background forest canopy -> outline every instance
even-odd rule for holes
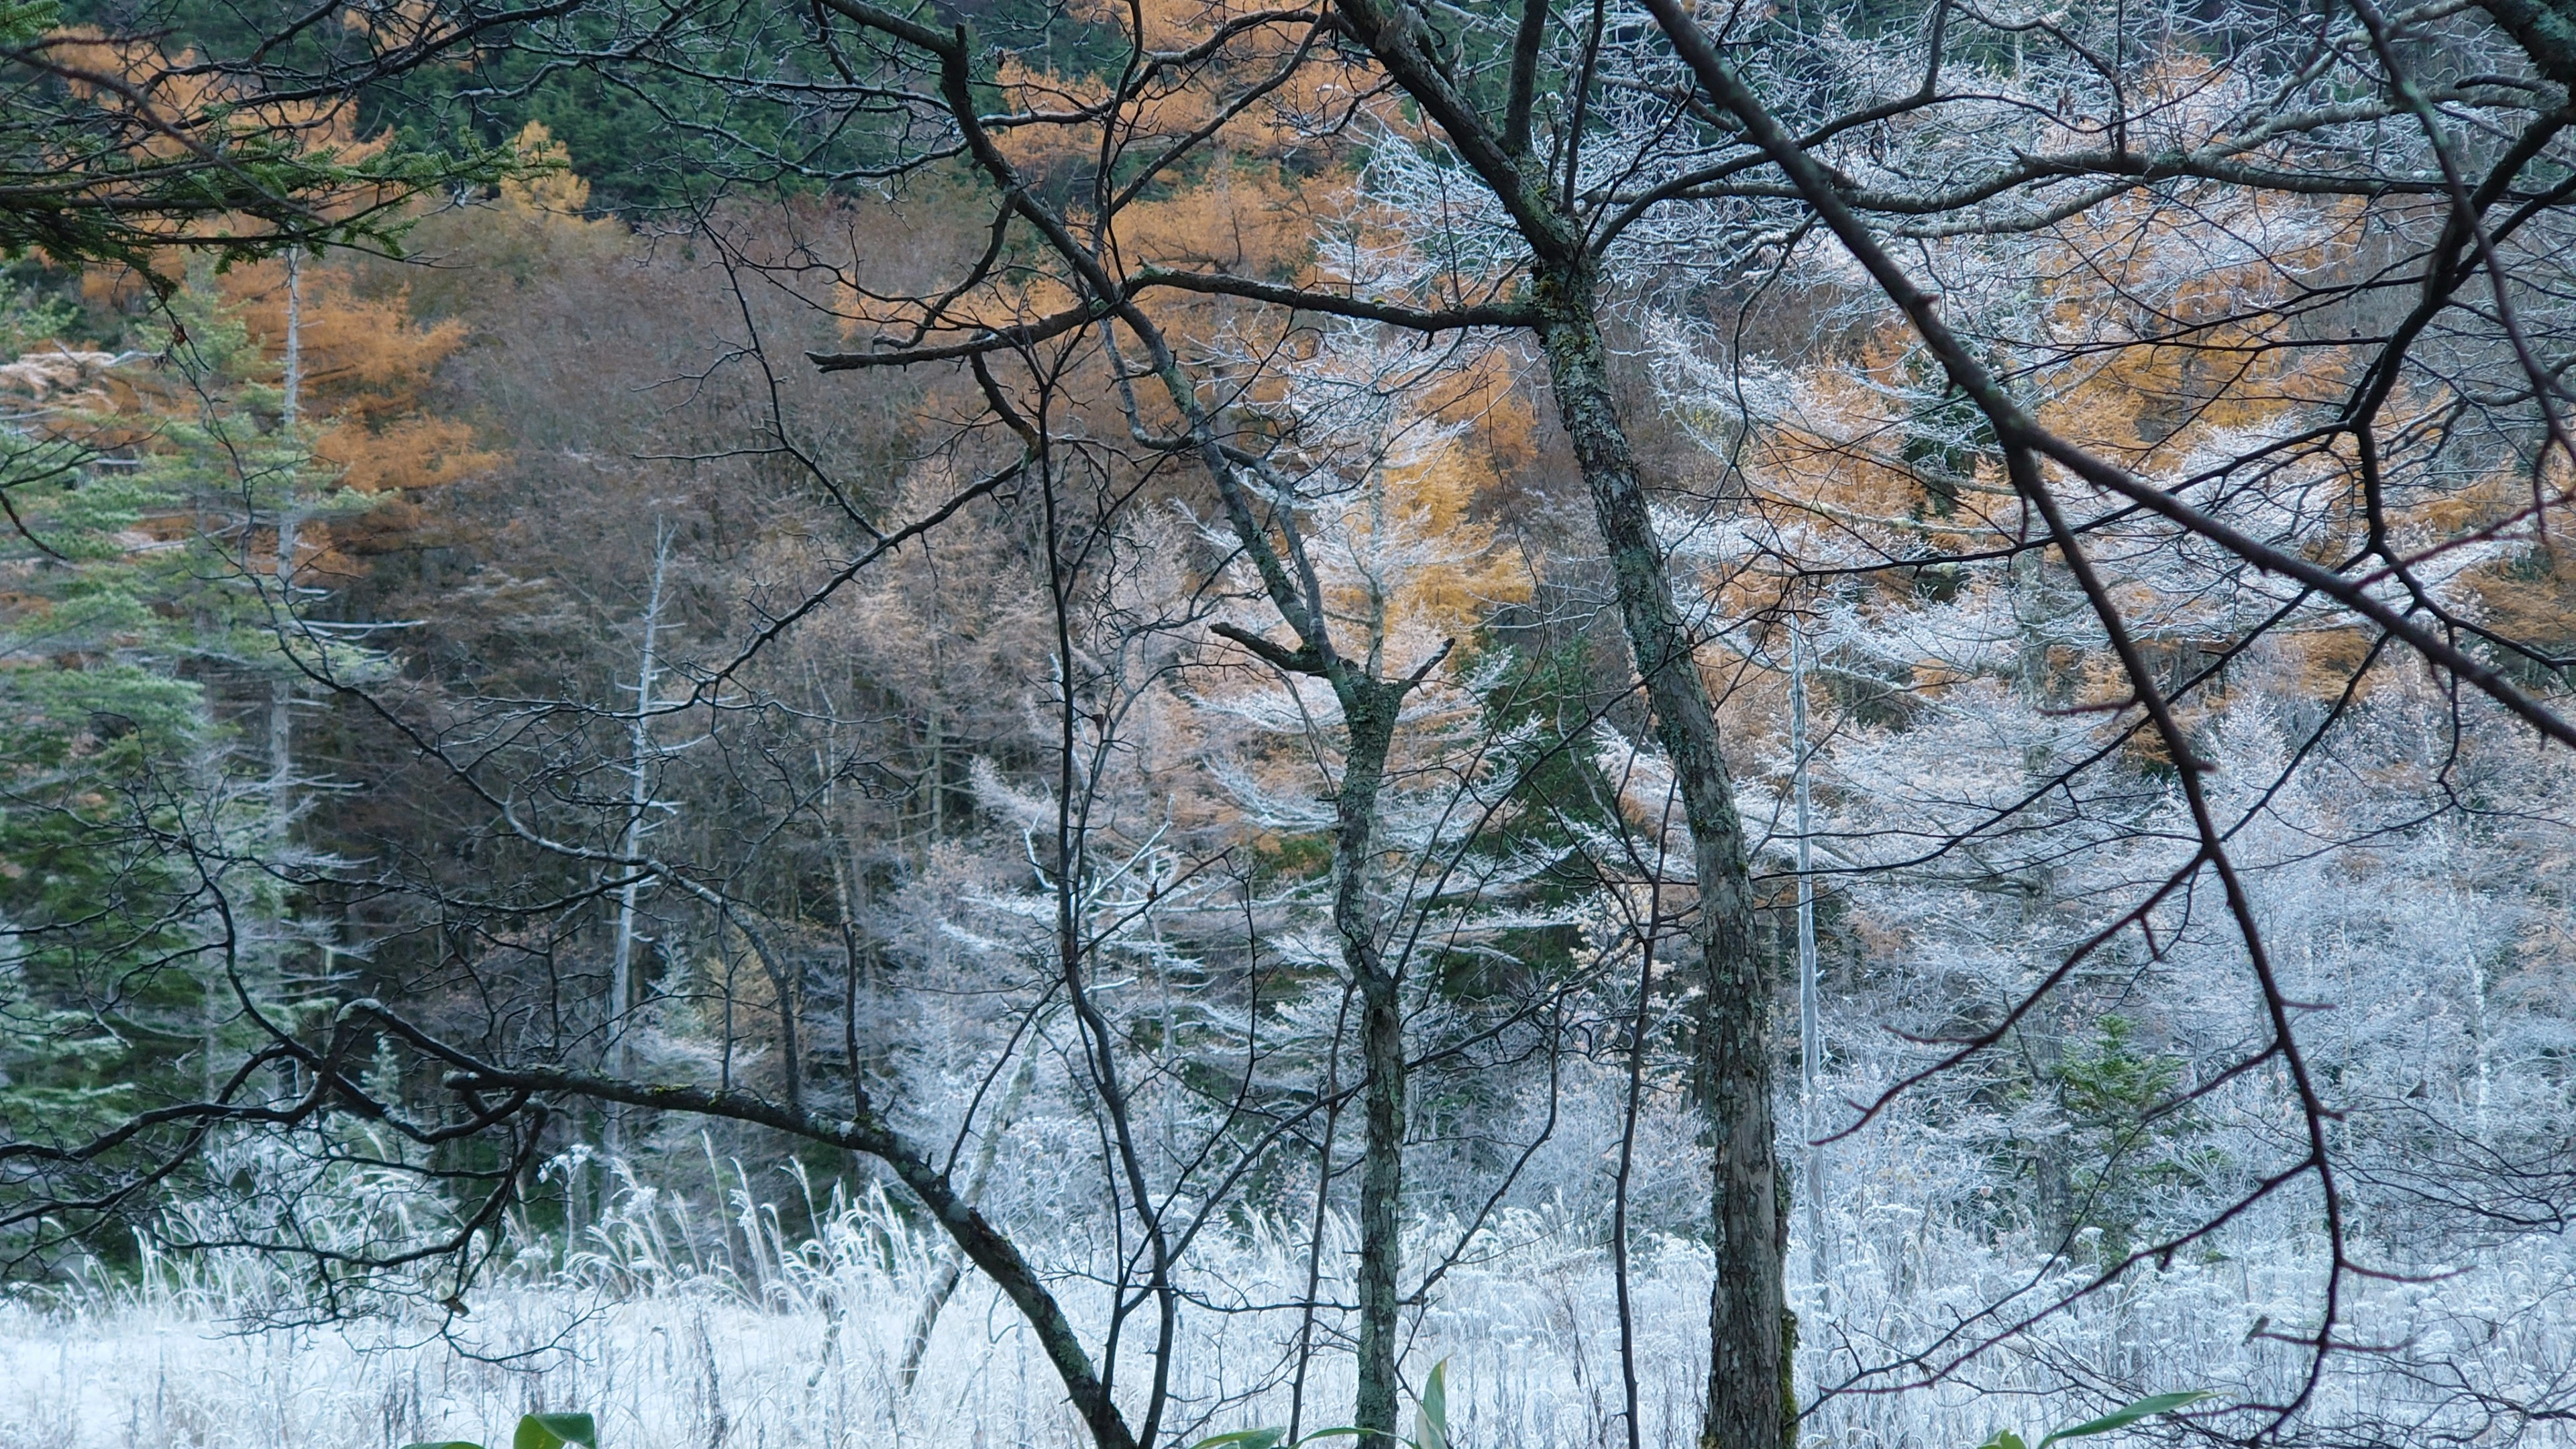
[[[1967,1446],[2203,1390],[2120,1434],[2253,1445],[2557,1444],[2576,1420],[2576,561],[2567,544],[2576,467],[2576,12],[2555,1],[1711,2],[430,0],[286,8],[227,0],[0,0],[0,1362],[0,1444],[474,1439],[522,1410],[596,1411],[611,1442],[1203,1445]]]

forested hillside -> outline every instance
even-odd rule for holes
[[[591,1414],[590,1445],[1358,1449],[2022,1449],[2065,1427],[2137,1441],[2353,1446],[2576,1443],[2576,270],[2576,12],[2559,1],[1252,1],[0,0],[0,1444],[471,1448],[529,1414]]]

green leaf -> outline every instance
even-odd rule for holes
[[[439,1441],[437,1442],[423,1442],[403,1446],[403,1449],[482,1449],[482,1446],[465,1441]]]
[[[1417,1441],[1400,1435],[1382,1434],[1354,1426],[1337,1426],[1311,1431],[1302,1436],[1291,1449],[1326,1438],[1356,1438],[1376,1440],[1399,1449],[1423,1449]]]
[[[1996,1432],[1980,1449],[2027,1449],[2026,1443],[2016,1432],[2006,1429]]]
[[[1424,1384],[1416,1417],[1415,1449],[1449,1449],[1446,1427],[1445,1398],[1445,1359],[1432,1367]]]
[[[2119,1429],[2146,1418],[2169,1412],[2217,1396],[2209,1391],[2183,1391],[2149,1396],[2135,1401],[2102,1417],[2051,1433],[2040,1442],[2040,1449],[2059,1440],[2096,1435]]]
[[[1190,1449],[1274,1449],[1285,1436],[1285,1429],[1273,1427],[1241,1430],[1208,1437],[1196,1442]]]
[[[514,1436],[513,1449],[565,1449],[565,1445],[577,1443],[588,1449],[598,1449],[596,1422],[591,1413],[575,1414],[531,1414],[523,1417]]]

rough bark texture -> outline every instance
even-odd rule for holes
[[[2523,48],[2538,69],[2561,85],[2576,91],[2576,6],[2565,0],[2479,0],[2479,7]]]
[[[1400,982],[1378,948],[1366,887],[1384,769],[1402,693],[1402,688],[1360,678],[1343,689],[1349,743],[1337,806],[1335,922],[1362,1000],[1361,1043],[1366,1075],[1362,1098],[1365,1136],[1360,1193],[1359,1329],[1354,1425],[1367,1432],[1361,1449],[1391,1449],[1399,1409],[1398,1328],[1402,1175],[1407,1089]]]
[[[1754,945],[1752,897],[1744,835],[1719,745],[1712,701],[1694,659],[1687,629],[1673,608],[1670,575],[1651,526],[1648,504],[1611,389],[1588,265],[1574,264],[1543,270],[1539,285],[1549,320],[1540,330],[1560,414],[1587,485],[1611,563],[1623,621],[1652,714],[1656,739],[1672,763],[1692,839],[1699,897],[1696,1084],[1709,1120],[1714,1151],[1712,1351],[1702,1449],[1778,1449],[1794,1431],[1794,1408],[1784,1402],[1783,1187],[1775,1159],[1769,982]]]

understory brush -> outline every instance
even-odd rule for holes
[[[454,1314],[423,1296],[384,1296],[349,1317],[325,1315],[289,1269],[242,1254],[145,1255],[140,1272],[91,1275],[0,1303],[0,1449],[347,1449],[466,1438],[527,1412],[596,1411],[603,1449],[1004,1449],[1081,1449],[1084,1433],[1009,1303],[971,1272],[939,1316],[918,1376],[906,1389],[901,1360],[945,1246],[880,1189],[810,1191],[791,1176],[787,1212],[735,1168],[723,1212],[613,1172],[596,1218],[571,1242],[515,1230],[492,1277]],[[2012,1325],[2014,1304],[2043,1302],[2084,1282],[2091,1269],[2064,1259],[2036,1271],[2027,1246],[1909,1206],[1884,1182],[1838,1178],[1823,1259],[1799,1242],[1800,1388],[1810,1443],[1868,1449],[1966,1449],[2006,1424],[2070,1422],[2142,1393],[2205,1387],[2234,1402],[2284,1393],[2304,1362],[2262,1330],[2300,1324],[2322,1263],[2291,1228],[2259,1211],[2197,1260],[2133,1274],[1925,1387],[1875,1371],[1935,1343],[1952,1351]],[[1430,1309],[1409,1320],[1408,1381],[1446,1360],[1451,1442],[1531,1449],[1624,1444],[1612,1260],[1591,1214],[1518,1208],[1489,1221]],[[2486,1384],[2518,1386],[2539,1402],[2576,1377],[2576,1238],[2534,1236],[2481,1255],[2476,1268],[2427,1282],[2379,1285],[2352,1313],[2350,1337],[2393,1348],[2334,1359],[2309,1427],[2340,1436],[2374,1425],[2379,1443],[2435,1432],[2545,1443],[2549,1426],[2515,1422],[2421,1366],[2482,1360]],[[1306,1250],[1303,1230],[1259,1223],[1198,1250],[1173,1382],[1184,1410],[1177,1441],[1286,1419]],[[1708,1255],[1697,1243],[1661,1236],[1634,1246],[1643,1443],[1687,1446],[1699,1428]],[[1303,1407],[1307,1427],[1339,1422],[1353,1385],[1327,1309]],[[1350,1262],[1351,1233],[1337,1221],[1326,1232],[1326,1270]],[[1455,1242],[1458,1224],[1415,1227],[1424,1248]],[[1328,1275],[1321,1297],[1348,1302],[1351,1284]],[[1072,1286],[1068,1296],[1097,1325],[1101,1305]]]

